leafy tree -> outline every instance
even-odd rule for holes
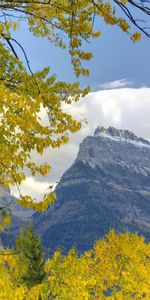
[[[15,273],[16,275],[16,270],[18,273],[18,270],[16,268],[16,255],[12,255],[14,254],[12,250],[6,249],[1,249],[0,252],[0,299],[6,299],[10,300],[14,299],[17,300],[21,300],[25,299],[25,296],[28,291],[26,287],[24,286],[16,287],[16,285],[14,283],[14,279],[13,277]]]
[[[26,53],[19,41],[14,38],[14,33],[18,28],[18,20],[23,19],[27,23],[29,31],[35,36],[40,38],[47,37],[50,42],[62,48],[67,48],[71,57],[71,61],[76,76],[85,75],[89,75],[89,70],[83,67],[82,62],[92,59],[92,53],[84,50],[84,43],[100,36],[100,31],[94,29],[94,22],[95,18],[101,18],[107,24],[114,26],[119,26],[124,32],[128,33],[132,40],[136,41],[140,39],[141,32],[132,32],[132,28],[133,23],[142,32],[149,36],[149,32],[145,25],[142,27],[137,19],[129,10],[128,5],[132,5],[138,11],[149,16],[150,12],[148,3],[143,2],[140,4],[130,0],[112,1],[114,2],[93,0],[68,0],[64,1],[60,0],[56,1],[40,0],[6,0],[0,2],[0,83],[0,183],[6,186],[10,186],[15,184],[20,192],[20,201],[23,206],[43,210],[54,201],[55,194],[45,194],[43,202],[37,203],[28,195],[22,196],[19,186],[25,178],[25,168],[30,170],[33,176],[38,172],[44,176],[49,172],[50,166],[46,164],[37,166],[30,152],[35,151],[42,156],[44,150],[48,147],[56,148],[67,142],[69,132],[75,132],[79,130],[81,126],[80,122],[76,121],[68,114],[63,111],[63,104],[69,104],[79,100],[81,96],[85,96],[90,91],[88,87],[82,90],[80,88],[79,82],[70,83],[56,80],[56,76],[50,73],[49,68],[33,73]],[[44,125],[40,118],[40,112],[43,107],[48,116],[48,124]],[[27,67],[21,61],[17,52],[18,47],[22,50]],[[119,6],[124,13],[125,19],[121,15],[117,15],[116,6]],[[9,223],[8,218],[5,223]]]
[[[105,299],[116,300],[133,299],[137,300],[142,299],[146,300],[150,299],[150,244],[146,244],[143,237],[141,237],[135,234],[125,233],[116,235],[114,231],[110,231],[108,235],[103,239],[96,242],[93,249],[79,257],[77,255],[72,249],[65,258],[59,252],[55,252],[53,258],[48,260],[46,266],[46,270],[49,276],[48,281],[47,293],[51,293],[54,299],[61,300],[75,299],[86,300],[101,300]]]
[[[91,280],[88,263],[84,255],[79,257],[74,249],[69,251],[68,256],[63,257],[60,251],[55,252],[53,257],[47,261],[45,269],[48,275],[48,285],[45,284],[45,291],[47,288],[47,295],[50,299],[65,300],[71,299],[74,300],[78,299],[83,300],[89,299],[89,287],[93,284]],[[44,286],[43,289],[44,291]]]
[[[94,250],[91,255],[92,260],[89,266],[92,271],[91,274],[95,280],[95,286],[93,295],[90,299],[111,299],[115,300],[132,299],[149,299],[150,297],[150,244],[146,244],[144,241],[144,237],[141,237],[135,234],[127,233],[116,234],[112,229],[106,237],[106,238],[97,242],[94,247]]]
[[[33,283],[32,278],[33,275],[31,271],[27,281],[17,282],[16,278],[23,275],[21,266],[27,265],[28,259],[25,263],[25,257],[21,257],[16,255],[10,255],[13,250],[5,250],[0,256],[0,299],[37,300],[66,300],[70,299],[75,300],[106,300],[104,299],[117,300],[131,299],[136,300],[150,300],[150,243],[145,243],[144,238],[135,234],[127,233],[116,234],[111,230],[106,237],[96,242],[93,249],[80,256],[79,257],[74,249],[70,250],[67,256],[63,257],[60,251],[56,251],[52,258],[48,259],[45,265],[45,270],[47,274],[44,280],[40,276],[40,283],[36,279]],[[17,262],[22,259],[22,265]],[[21,244],[24,243],[21,236]],[[31,283],[28,282],[30,276]],[[34,266],[32,264],[34,274]]]
[[[45,277],[44,265],[45,263],[44,256],[41,245],[39,237],[35,234],[32,226],[31,226],[26,229],[27,230],[21,231],[20,235],[16,241],[16,252],[18,252],[19,253],[17,257],[17,268],[19,269],[18,278],[18,284],[24,284],[28,287],[31,287],[38,284],[42,282],[42,281]]]

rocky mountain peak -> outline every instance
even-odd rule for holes
[[[80,145],[79,152],[77,158],[71,167],[65,172],[56,188],[57,199],[54,208],[50,209],[42,216],[35,214],[34,218],[37,229],[41,235],[44,247],[53,250],[60,246],[67,252],[73,245],[80,252],[90,249],[95,241],[106,234],[113,227],[117,232],[132,231],[143,235],[150,241],[150,143],[142,138],[138,138],[135,134],[127,130],[120,130],[113,127],[106,128],[99,126],[95,131],[94,136],[87,136]]]
[[[113,138],[116,138],[125,140],[129,140],[138,142],[142,142],[144,144],[149,144],[150,146],[150,142],[140,137],[137,137],[133,132],[126,130],[121,129],[117,129],[114,127],[112,127],[106,128],[102,126],[98,126],[95,131],[94,133],[94,137],[101,136]]]

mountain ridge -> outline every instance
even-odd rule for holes
[[[36,214],[34,216],[35,223],[42,237],[43,245],[53,251],[59,246],[63,247],[66,253],[73,245],[81,252],[90,249],[95,241],[106,234],[112,227],[118,232],[127,230],[132,231],[136,231],[140,234],[144,234],[149,240],[150,236],[150,143],[142,138],[139,138],[130,131],[120,130],[110,127],[107,130],[100,126],[95,131],[94,135],[86,137],[80,145],[78,154],[72,166],[65,172],[56,188],[57,198],[56,202],[53,208],[49,208],[47,212],[42,215]]]

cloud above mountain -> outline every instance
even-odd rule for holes
[[[23,192],[29,194],[41,200],[41,196],[44,190],[48,185],[57,181],[67,168],[69,168],[75,159],[77,154],[80,142],[88,135],[92,135],[96,127],[100,125],[106,127],[113,126],[119,129],[126,129],[134,132],[138,136],[150,139],[150,88],[145,87],[139,88],[129,88],[125,87],[123,88],[119,88],[107,89],[94,92],[91,93],[79,102],[71,106],[65,106],[64,110],[71,113],[73,117],[82,121],[83,122],[82,129],[78,133],[70,135],[70,142],[62,147],[58,150],[47,149],[42,157],[34,154],[35,158],[38,163],[47,162],[52,165],[52,170],[49,175],[45,178],[39,176],[32,180],[29,176],[23,186]],[[46,117],[45,112],[42,110],[42,117],[45,123]]]

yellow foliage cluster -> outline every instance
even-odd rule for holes
[[[17,270],[16,259],[15,255],[8,255],[9,251],[0,255],[0,299],[38,300],[45,300],[49,299],[62,300],[98,300],[108,299],[113,300],[133,300],[150,299],[150,244],[144,242],[144,238],[134,234],[127,233],[117,234],[112,230],[105,238],[96,242],[93,249],[80,256],[79,257],[74,249],[70,250],[67,256],[63,257],[60,251],[56,251],[52,258],[48,259],[45,265],[45,269],[47,276],[42,283],[29,289],[25,286],[17,286],[17,276],[19,276],[19,270]]]

